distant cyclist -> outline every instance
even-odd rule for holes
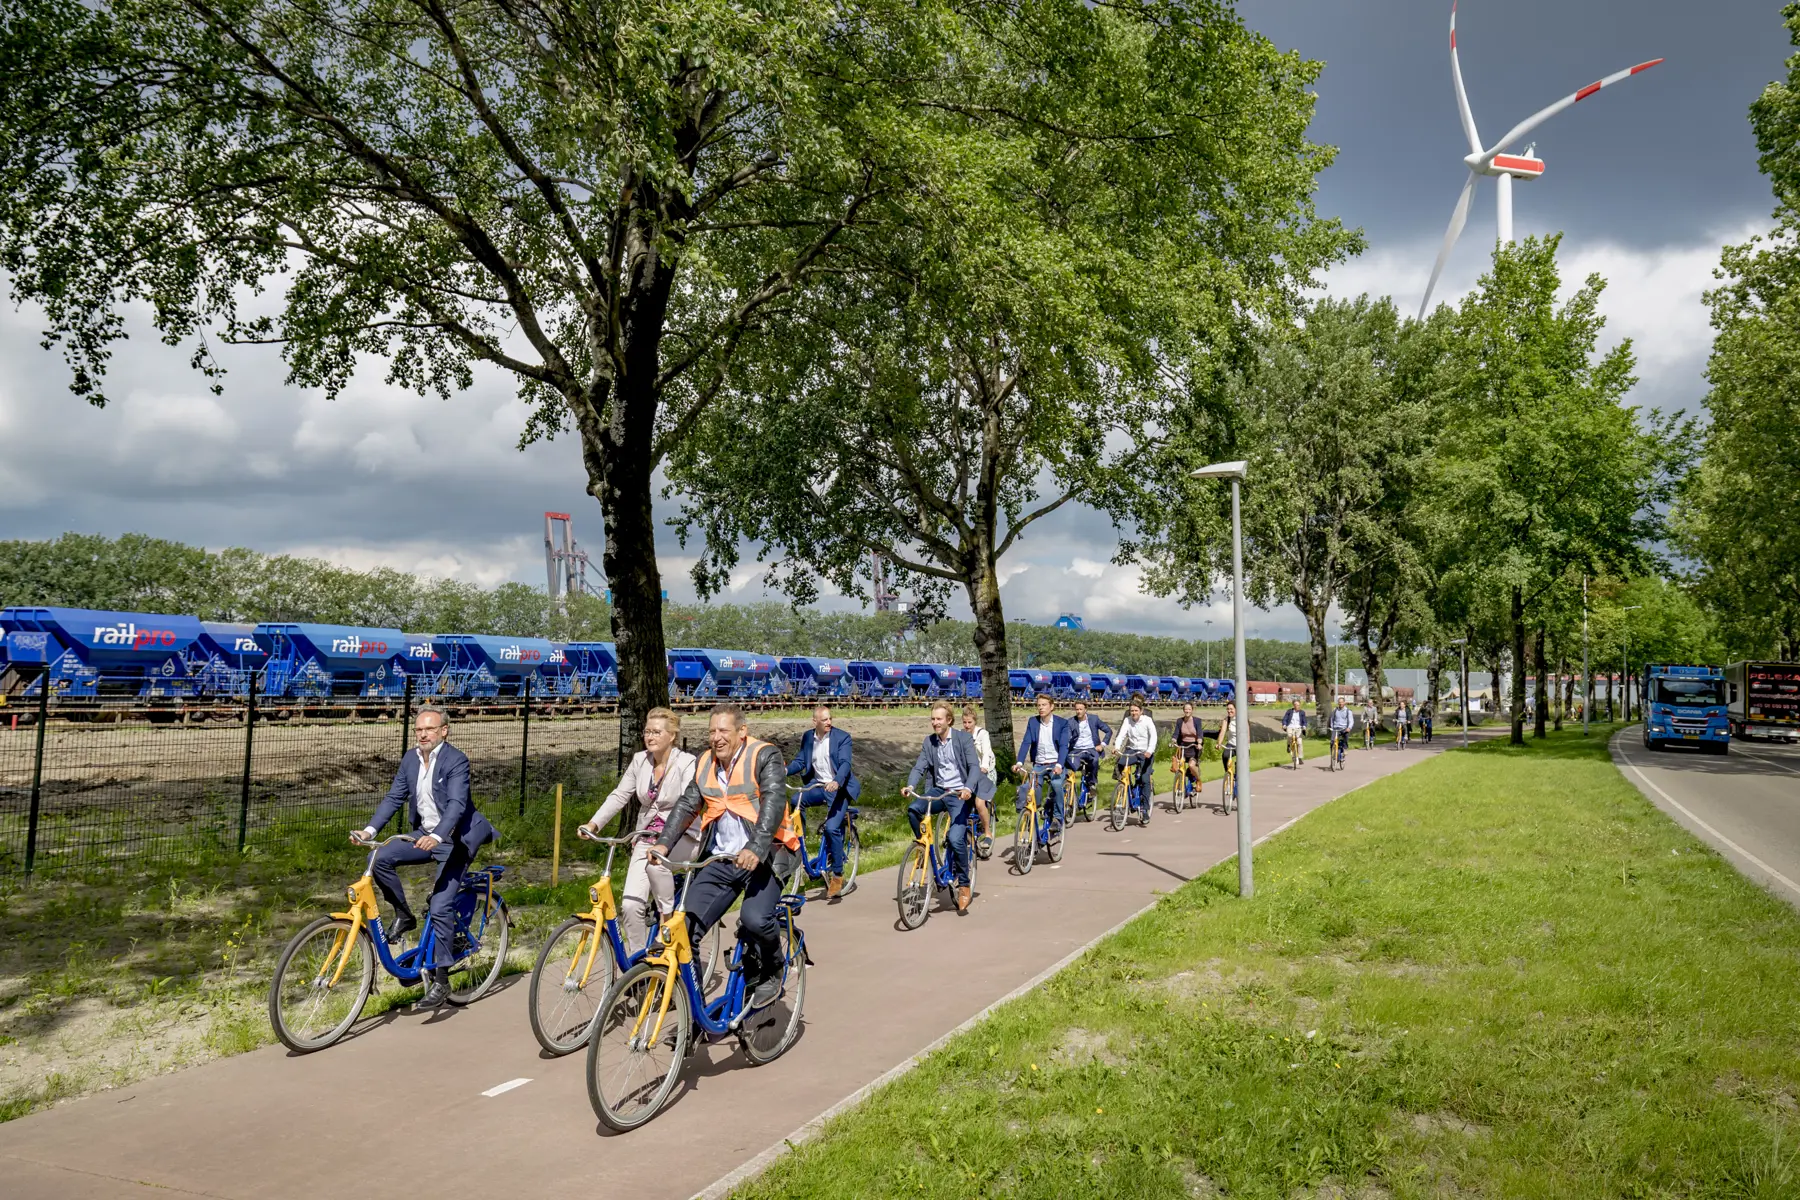
[[[1236,750],[1239,733],[1237,711],[1235,702],[1228,702],[1217,735],[1217,741],[1224,770],[1222,781],[1221,804],[1225,808],[1234,795],[1236,782]]]
[[[1201,785],[1200,770],[1201,748],[1204,738],[1202,723],[1194,714],[1194,704],[1186,701],[1183,705],[1183,714],[1175,723],[1172,734],[1175,749],[1172,758],[1172,770],[1177,776],[1172,782],[1172,788],[1180,791],[1182,775],[1192,779],[1197,791]]]
[[[1283,717],[1282,725],[1289,741],[1291,763],[1297,769],[1304,761],[1304,734],[1306,725],[1305,714],[1296,697],[1291,699],[1289,708]]]
[[[1029,769],[1037,782],[1040,807],[1044,810],[1050,829],[1054,831],[1063,824],[1063,799],[1065,783],[1065,769],[1069,756],[1072,733],[1071,722],[1054,714],[1054,700],[1049,694],[1040,692],[1036,698],[1036,714],[1028,720],[1013,768],[1015,773],[1022,775]],[[1025,793],[1022,789],[1016,797],[1017,810],[1024,811]]]
[[[979,724],[977,710],[973,705],[965,704],[962,711],[962,728],[973,740],[979,756],[979,769],[986,782],[985,790],[977,788],[974,801],[981,830],[979,844],[981,856],[985,859],[992,851],[992,813],[985,797],[992,794],[997,785],[996,761],[989,732]]]
[[[1141,800],[1141,820],[1147,824],[1150,813],[1150,799],[1153,795],[1152,777],[1158,737],[1154,722],[1145,712],[1145,698],[1142,693],[1133,693],[1127,713],[1114,737],[1111,748],[1118,761],[1115,766],[1114,777],[1119,778],[1122,774],[1124,760],[1128,758],[1139,762],[1138,782]]]
[[[1349,737],[1355,726],[1355,715],[1347,706],[1345,697],[1339,695],[1336,700],[1336,707],[1332,710],[1329,720],[1329,730],[1335,762],[1340,766],[1344,763]]]
[[[1410,706],[1405,700],[1400,700],[1395,715],[1397,734],[1397,748],[1404,749],[1410,742],[1411,729],[1413,716]]]
[[[1375,732],[1379,719],[1379,713],[1374,701],[1370,699],[1364,703],[1362,715],[1364,749],[1372,749],[1374,745]]]
[[[1080,772],[1085,784],[1079,809],[1070,813],[1070,820],[1091,819],[1091,811],[1099,806],[1095,798],[1099,761],[1113,732],[1101,719],[1089,713],[1085,701],[1077,701],[1074,706],[1069,762],[1070,772]]]
[[[1429,704],[1420,710],[1419,718],[1420,730],[1423,743],[1429,745],[1432,741],[1434,718],[1431,708]]]
[[[948,703],[936,702],[929,713],[933,733],[927,736],[901,795],[911,801],[906,814],[914,836],[918,836],[927,812],[945,814],[948,821],[947,845],[956,892],[957,912],[967,913],[972,897],[968,866],[971,852],[967,844],[967,819],[976,796],[991,797],[991,788],[980,769],[979,755],[972,735],[953,727],[952,711]],[[929,777],[930,790],[923,794],[915,789]]]

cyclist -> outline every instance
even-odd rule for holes
[[[685,892],[690,938],[696,946],[742,895],[736,935],[743,944],[742,967],[749,1009],[765,1007],[780,997],[784,965],[780,927],[776,913],[783,882],[795,867],[799,841],[787,817],[786,765],[777,747],[750,737],[741,707],[724,702],[713,709],[708,728],[709,749],[699,756],[695,775],[668,818],[656,848],[667,859],[696,818],[707,854],[735,854],[735,860],[711,863],[692,876]]]
[[[969,806],[975,798],[992,799],[992,790],[981,773],[979,756],[972,735],[953,728],[952,710],[947,703],[937,702],[931,709],[930,717],[933,733],[927,736],[901,795],[911,800],[907,816],[915,839],[919,835],[926,811],[945,813],[949,821],[948,846],[953,877],[957,888],[956,901],[958,914],[967,913],[971,899],[966,828]],[[919,794],[915,789],[928,774],[939,798],[931,799]]]
[[[681,717],[667,708],[657,707],[647,714],[642,735],[645,749],[635,754],[616,786],[586,825],[595,836],[634,798],[639,804],[637,831],[660,835],[677,801],[694,777],[697,757],[676,745]],[[652,861],[648,839],[633,846],[619,909],[619,922],[628,953],[644,947],[648,936],[648,911],[652,895],[665,918],[674,908],[674,877],[667,867]],[[674,847],[677,861],[690,858],[700,850],[697,839],[690,832]]]
[[[1200,771],[1201,745],[1204,739],[1202,722],[1194,716],[1194,704],[1190,701],[1183,704],[1183,714],[1175,723],[1173,730],[1174,752],[1171,769],[1178,775],[1172,781],[1171,787],[1179,791],[1183,776],[1193,779],[1197,791],[1201,784]]]
[[[1306,725],[1305,714],[1298,702],[1298,697],[1290,699],[1290,709],[1284,714],[1282,724],[1290,743],[1290,757],[1296,767],[1304,762],[1304,736]]]
[[[1433,731],[1434,717],[1429,704],[1420,710],[1419,721],[1422,740],[1424,744],[1431,744]]]
[[[389,792],[378,806],[368,825],[350,835],[352,841],[367,841],[405,806],[414,841],[388,841],[373,856],[371,874],[375,883],[397,914],[386,938],[392,944],[418,925],[400,882],[397,866],[437,862],[427,914],[435,936],[435,958],[427,991],[414,1007],[434,1010],[449,1001],[449,965],[454,956],[453,911],[466,869],[481,845],[496,838],[496,832],[471,801],[468,756],[447,742],[449,731],[446,713],[428,705],[415,718],[416,747],[404,754]]]
[[[1111,750],[1116,759],[1122,760],[1127,756],[1142,759],[1138,779],[1141,801],[1141,820],[1147,823],[1150,813],[1150,797],[1154,795],[1151,783],[1158,737],[1154,722],[1145,712],[1145,698],[1142,693],[1134,693],[1131,697],[1127,713],[1112,741]],[[1115,764],[1114,779],[1120,778],[1123,773],[1123,762],[1118,760]]]
[[[1341,766],[1345,758],[1349,737],[1355,726],[1354,712],[1347,707],[1346,698],[1340,695],[1336,699],[1336,707],[1332,710],[1329,720],[1329,729],[1335,761]]]
[[[985,857],[992,852],[992,816],[986,797],[993,794],[997,786],[997,766],[990,736],[987,730],[979,725],[977,709],[972,705],[966,703],[962,711],[962,730],[973,738],[979,758],[979,770],[986,783],[985,795],[978,789],[974,800],[981,829],[980,840],[980,852]]]
[[[1065,767],[1068,761],[1073,730],[1068,719],[1054,715],[1054,700],[1048,693],[1040,692],[1035,698],[1037,712],[1028,720],[1013,768],[1015,774],[1024,775],[1028,766],[1038,781],[1039,793],[1050,829],[1054,831],[1063,824],[1062,798],[1064,793]],[[1015,794],[1016,811],[1023,811],[1026,793],[1022,789]]]
[[[1405,700],[1400,700],[1396,709],[1395,716],[1397,735],[1397,749],[1403,749],[1409,744],[1413,717],[1410,706]]]
[[[1375,732],[1379,719],[1379,712],[1372,698],[1365,702],[1362,713],[1362,722],[1364,737],[1364,749],[1372,749],[1374,744]]]
[[[844,835],[849,807],[860,798],[860,782],[852,768],[853,745],[851,736],[846,731],[834,729],[831,708],[822,704],[814,709],[813,728],[802,736],[798,752],[786,769],[789,776],[800,775],[806,787],[797,797],[800,807],[826,806],[827,814],[819,832],[827,857],[826,900],[835,900],[843,891]]]
[[[1085,782],[1082,805],[1079,810],[1070,814],[1070,820],[1091,819],[1091,809],[1097,807],[1095,796],[1099,761],[1113,732],[1101,719],[1089,713],[1085,700],[1075,702],[1072,723],[1073,730],[1070,747],[1069,768],[1071,772],[1079,770]]]
[[[1222,781],[1221,808],[1225,807],[1234,795],[1236,779],[1236,747],[1239,729],[1235,702],[1228,702],[1217,735],[1217,741],[1224,770]]]

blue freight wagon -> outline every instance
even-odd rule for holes
[[[1123,702],[1128,696],[1125,686],[1125,676],[1108,672],[1095,672],[1090,674],[1090,688],[1094,699],[1111,702]]]
[[[1189,697],[1195,704],[1204,704],[1211,701],[1211,693],[1206,679],[1202,677],[1192,677],[1187,680]]]
[[[911,695],[915,698],[960,698],[962,694],[960,668],[938,664],[912,663],[906,666],[907,679]]]
[[[778,657],[753,652],[751,695],[760,698],[773,698],[787,695],[790,690],[789,680],[781,669]]]
[[[244,697],[248,692],[252,676],[256,676],[257,689],[262,692],[264,684],[259,674],[268,658],[268,651],[255,639],[255,625],[201,621],[202,632],[189,655],[190,675],[194,681],[196,694],[203,697]]]
[[[300,699],[364,699],[401,697],[406,688],[406,635],[397,629],[363,628],[324,624],[266,622],[255,626],[254,638],[269,653],[263,669],[263,694]]]
[[[1031,700],[1039,691],[1050,691],[1051,675],[1049,671],[1034,669],[1015,669],[1008,672],[1009,688],[1014,700]]]
[[[815,657],[785,657],[780,660],[780,666],[794,695],[812,698],[844,697],[850,695],[849,663],[845,660]]]
[[[966,699],[978,699],[982,697],[982,670],[978,667],[961,667],[960,672],[963,688],[963,694]]]
[[[1065,671],[1052,672],[1051,690],[1054,696],[1061,700],[1089,700],[1091,693],[1091,676],[1088,672]]]
[[[1186,698],[1188,690],[1185,680],[1177,677],[1158,677],[1156,681],[1158,695],[1163,702],[1178,702]]]
[[[905,665],[897,662],[877,660],[851,660],[848,665],[856,697],[867,699],[896,699],[905,697],[909,687]]]
[[[565,646],[565,652],[572,665],[575,677],[574,694],[601,699],[615,699],[619,696],[616,644],[611,642],[574,642]]]
[[[411,633],[403,633],[400,659],[403,670],[412,678],[414,695],[425,697],[453,695],[449,648],[435,635]]]
[[[668,653],[672,669],[671,683],[677,694],[690,699],[746,698],[754,694],[757,656],[749,652],[703,648],[672,648]]]
[[[19,607],[0,610],[0,630],[4,630],[8,668],[14,681],[31,675],[20,690],[24,696],[37,696],[47,678],[52,696],[82,699],[109,697],[148,699],[186,698],[197,690],[189,672],[190,657],[204,630],[194,617],[53,607]]]
[[[1142,694],[1148,703],[1153,703],[1158,695],[1158,682],[1156,677],[1140,675],[1127,675],[1125,681],[1125,690],[1128,699],[1131,694]]]
[[[1223,703],[1232,702],[1235,698],[1235,681],[1228,679],[1209,679],[1208,684],[1212,698],[1215,703]]]
[[[533,695],[560,694],[554,689],[566,687],[571,675],[564,652],[556,645],[543,638],[514,638],[491,635],[447,634],[433,640],[438,651],[448,662],[440,677],[444,682],[443,696],[466,700],[521,696],[529,679]]]

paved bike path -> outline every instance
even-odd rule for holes
[[[332,1049],[301,1057],[274,1046],[89,1097],[0,1126],[0,1177],[11,1200],[201,1195],[236,1199],[363,1194],[388,1187],[497,1189],[515,1196],[688,1197],[726,1176],[1169,891],[1236,852],[1235,819],[1205,808],[1175,816],[1159,808],[1148,829],[1075,825],[1062,865],[1040,864],[1026,877],[1013,876],[997,851],[979,873],[976,900],[967,918],[940,907],[922,929],[905,933],[895,928],[895,867],[863,876],[855,893],[837,904],[810,903],[802,918],[816,965],[809,971],[805,1029],[792,1050],[771,1065],[751,1069],[732,1043],[699,1049],[667,1109],[646,1128],[624,1136],[602,1135],[587,1100],[584,1054],[546,1060],[530,1034],[523,974],[472,1008],[428,1016],[394,1013],[370,1022]],[[1256,772],[1252,809],[1259,838],[1354,788],[1450,747],[1352,752],[1345,772],[1323,770],[1323,761]],[[482,1093],[517,1080],[530,1080],[491,1096]]]

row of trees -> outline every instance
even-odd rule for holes
[[[40,305],[81,396],[104,404],[104,370],[126,306],[144,303],[163,337],[195,346],[195,366],[216,376],[210,340],[279,344],[294,383],[338,396],[360,362],[385,361],[390,382],[443,394],[490,368],[511,374],[532,411],[525,439],[573,433],[603,522],[629,745],[642,712],[664,697],[664,614],[654,548],[652,478],[660,468],[690,498],[686,531],[705,540],[699,584],[714,586],[745,536],[769,550],[773,577],[803,601],[819,576],[861,592],[870,548],[926,595],[961,586],[974,614],[972,638],[999,725],[1008,653],[996,566],[1036,520],[1075,498],[1122,518],[1148,510],[1177,462],[1159,444],[1183,407],[1209,404],[1256,324],[1284,320],[1295,297],[1356,239],[1312,210],[1314,179],[1332,154],[1306,137],[1318,67],[1246,30],[1223,0],[767,0],[624,0],[599,6],[558,0],[403,0],[325,7],[283,0],[0,0],[0,252],[16,299]]]
[[[440,632],[464,632],[543,637],[561,641],[608,640],[612,613],[605,600],[572,595],[566,608],[550,602],[544,590],[512,582],[489,589],[382,568],[361,572],[318,560],[232,548],[215,551],[135,534],[112,538],[70,533],[49,541],[0,541],[0,606],[63,606],[122,611],[183,613],[217,621],[307,621]],[[960,663],[970,660],[972,624],[942,619],[919,629],[907,613],[830,612],[764,601],[747,605],[667,605],[664,632],[669,644],[750,649],[774,654]],[[1015,662],[1025,666],[1109,669],[1126,673],[1196,675],[1209,661],[1223,672],[1227,643],[1204,645],[1183,639],[1016,624],[1011,629]],[[1247,647],[1253,678],[1301,679],[1305,644],[1251,639]]]

